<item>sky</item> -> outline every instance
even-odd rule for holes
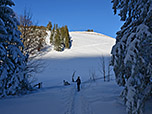
[[[67,25],[69,29],[69,31],[84,31],[89,29],[93,29],[96,32],[104,34],[114,38],[116,37],[116,32],[119,31],[121,26],[122,26],[123,22],[120,21],[120,17],[118,15],[114,15],[112,8],[112,5],[111,0],[11,0],[15,2],[15,6],[13,6],[13,10],[19,15],[23,14],[25,8],[31,12],[33,22],[34,22],[41,26],[46,26],[50,20],[53,24],[57,24],[61,27],[62,26]]]

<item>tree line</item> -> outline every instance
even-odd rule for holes
[[[51,30],[50,43],[53,47],[54,45],[54,50],[59,51],[64,51],[64,49],[70,49],[71,45],[71,41],[68,28],[67,25],[60,27],[62,28],[58,27],[58,24],[54,24],[53,28],[52,30],[52,25],[50,21],[47,26],[48,29]]]

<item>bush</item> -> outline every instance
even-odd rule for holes
[[[87,32],[94,32],[93,29],[88,29]]]

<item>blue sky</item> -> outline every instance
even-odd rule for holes
[[[111,0],[13,0],[15,4],[14,8],[13,6],[14,11],[19,15],[24,13],[23,12],[25,8],[29,9],[33,16],[33,20],[34,22],[38,22],[38,25],[46,26],[50,20],[53,24],[59,24],[59,26],[66,25],[67,25],[70,31],[74,31],[92,29],[96,32],[98,32],[109,36],[114,37],[116,36],[116,32],[121,29],[120,28],[122,24],[118,15],[114,15],[112,8],[112,5]]]

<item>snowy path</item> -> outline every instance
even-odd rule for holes
[[[93,114],[92,110],[88,102],[84,96],[82,90],[79,92],[78,93],[76,89],[72,84],[73,88],[72,86],[69,94],[67,97],[67,103],[68,101],[66,108],[67,106],[67,109],[64,114]]]

